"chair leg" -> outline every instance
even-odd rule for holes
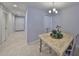
[[[52,50],[49,46],[49,53],[52,53]]]

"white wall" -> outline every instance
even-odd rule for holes
[[[30,42],[37,40],[38,40],[38,35],[44,32],[44,16],[47,14],[45,12],[40,10],[41,9],[31,8],[33,7],[28,7],[27,11],[26,15],[27,13],[26,17],[28,18],[26,18],[27,22],[26,20],[27,24],[27,41]]]
[[[58,15],[54,16],[53,20],[54,24],[53,22],[54,26],[55,27],[58,23],[60,26],[61,24],[64,29],[64,31],[70,32],[76,34],[78,33],[79,35],[79,4],[73,6],[60,11],[60,13]]]
[[[44,30],[45,32],[49,32],[52,31],[53,27],[52,26],[53,24],[52,23],[53,21],[52,16],[48,15],[50,16],[47,15],[45,16],[44,17]]]
[[[14,15],[13,14],[9,12],[8,15],[9,19],[8,17],[8,29],[9,35],[14,32]]]

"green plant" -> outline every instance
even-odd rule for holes
[[[52,33],[49,35],[56,39],[61,39],[63,37],[63,33],[62,35],[61,31],[57,30],[52,30]]]
[[[56,30],[52,30],[52,33],[55,34],[58,32]]]

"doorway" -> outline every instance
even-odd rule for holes
[[[15,16],[15,31],[24,31],[25,29],[25,17],[23,16]]]

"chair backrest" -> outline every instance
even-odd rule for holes
[[[72,51],[71,55],[75,55],[76,49],[77,48],[79,48],[79,34],[78,34],[74,37],[73,46],[73,53]]]
[[[76,45],[79,45],[77,42],[78,40],[79,42],[78,38],[79,40],[79,34],[75,35],[77,36],[73,36],[72,46],[70,54],[70,56],[74,56],[75,55],[74,52],[75,54]]]
[[[79,49],[79,34],[76,35],[76,40],[75,41],[76,47],[78,47]]]
[[[70,56],[73,56],[74,54],[76,42],[74,38],[73,39],[72,49],[70,50],[72,50],[70,54]]]

